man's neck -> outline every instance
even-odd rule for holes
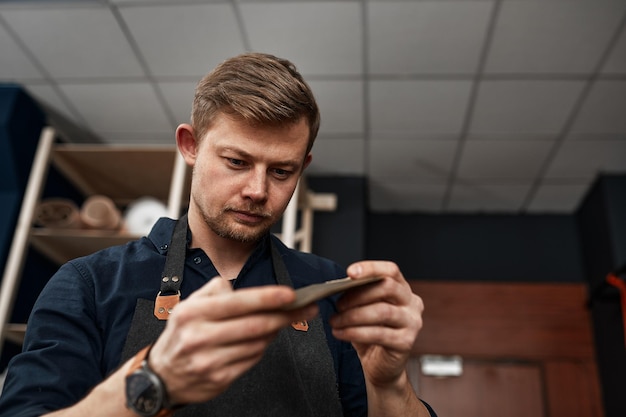
[[[189,224],[192,234],[191,246],[202,249],[207,255],[222,278],[231,279],[236,278],[251,254],[257,246],[258,242],[241,242],[228,238],[221,237],[215,234],[198,216],[189,215]]]

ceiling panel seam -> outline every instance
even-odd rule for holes
[[[149,66],[129,28],[128,25],[121,14],[118,7],[114,5],[109,5],[109,8],[119,27],[140,65],[144,74],[155,94],[158,102],[167,118],[168,122],[172,129],[176,129],[177,123],[176,118],[173,111],[168,104],[160,87],[152,73]]]
[[[464,118],[457,146],[454,154],[451,168],[446,187],[442,201],[441,210],[446,211],[449,207],[451,200],[452,190],[458,178],[459,167],[471,125],[478,93],[483,77],[484,71],[493,40],[496,25],[500,12],[502,0],[497,0],[493,6],[487,27],[476,70],[472,83],[468,99]]]

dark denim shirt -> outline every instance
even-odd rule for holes
[[[0,402],[0,417],[32,417],[69,406],[77,402],[120,365],[121,355],[138,297],[153,301],[159,289],[161,275],[175,222],[170,219],[160,219],[148,236],[121,246],[108,248],[91,255],[73,260],[62,266],[45,287],[34,307],[30,317],[23,352],[11,360]],[[333,262],[311,254],[303,253],[289,249],[273,236],[269,236],[260,243],[248,260],[234,284],[235,288],[275,284],[269,240],[273,238],[282,256],[295,288],[314,283],[345,276],[345,271]],[[319,302],[327,336],[327,341],[333,358],[344,415],[349,416],[367,416],[367,404],[363,374],[357,355],[351,345],[333,338],[327,321],[335,311],[335,300],[330,298]],[[183,299],[218,274],[210,259],[201,249],[188,249],[181,292]]]

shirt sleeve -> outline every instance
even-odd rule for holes
[[[97,325],[93,286],[90,280],[78,271],[73,264],[69,263],[61,267],[44,288],[33,308],[27,327],[27,331],[22,353],[14,357],[9,364],[4,387],[0,401],[0,417],[31,417],[70,406],[77,402],[104,377],[100,362],[102,355],[102,339]]]

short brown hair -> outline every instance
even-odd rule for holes
[[[233,115],[249,123],[265,125],[277,125],[285,123],[295,123],[305,116],[309,127],[309,139],[307,153],[311,150],[319,129],[320,121],[319,110],[311,89],[291,62],[268,54],[258,53],[247,53],[228,59],[219,65],[199,82],[196,88],[191,117],[191,122],[198,140],[203,137],[216,116],[221,113]]]

